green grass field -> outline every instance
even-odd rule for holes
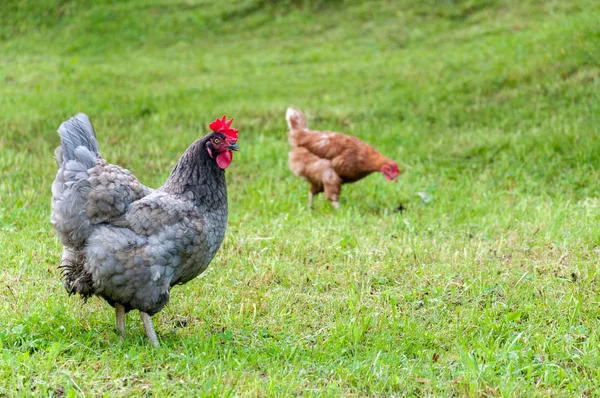
[[[526,0],[273,1],[143,0],[128,1],[4,0],[0,10],[0,397],[23,396],[359,396],[600,396],[600,7],[596,1]],[[190,142],[207,133],[207,124],[224,113],[235,118],[241,150],[227,171],[230,215],[226,241],[205,275],[173,291],[170,305],[154,319],[162,346],[154,351],[146,339],[137,312],[129,313],[127,338],[121,342],[115,329],[113,309],[96,297],[85,303],[63,291],[58,268],[62,248],[50,225],[50,186],[57,170],[51,155],[59,141],[56,129],[62,121],[80,110],[89,114],[95,125],[104,158],[131,170],[147,185],[159,187]],[[334,211],[321,194],[311,212],[306,208],[307,184],[288,171],[285,111],[290,104],[305,110],[311,127],[345,132],[360,137],[398,161],[403,172],[397,185],[378,174],[343,189],[340,211]],[[428,194],[426,204],[417,193]]]

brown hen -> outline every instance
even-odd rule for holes
[[[313,196],[321,192],[325,192],[326,197],[335,208],[339,208],[339,200],[342,184],[354,182],[359,180],[374,172],[380,172],[384,174],[387,180],[396,180],[400,172],[396,162],[378,152],[376,149],[355,137],[340,133],[325,131],[317,131],[308,129],[305,117],[301,111],[293,108],[287,108],[286,117],[289,128],[288,137],[291,148],[289,155],[289,166],[293,173],[309,182],[310,186],[308,200],[309,207],[312,207]]]

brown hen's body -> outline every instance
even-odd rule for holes
[[[286,114],[286,118],[289,126],[288,137],[291,148],[289,155],[289,165],[292,172],[310,183],[309,196],[309,206],[312,206],[312,199],[314,195],[323,192],[335,208],[339,208],[339,200],[342,184],[355,182],[374,172],[383,172],[388,180],[395,180],[399,172],[395,162],[358,138],[340,133],[325,131],[317,131],[308,129],[305,117],[300,110],[289,108]]]

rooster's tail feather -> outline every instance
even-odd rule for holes
[[[95,131],[89,117],[83,113],[79,113],[61,124],[58,130],[61,140],[62,161],[67,162],[71,160],[76,160],[81,161],[77,148],[82,147],[86,148],[92,155],[99,156],[98,142],[96,138]],[[55,156],[60,154],[56,151]]]
[[[100,156],[98,149],[98,144],[93,127],[87,115],[80,113],[61,124],[58,130],[61,140],[61,146],[55,150],[55,156],[59,169],[52,185],[52,210],[51,221],[60,239],[64,245],[79,250],[85,243],[89,231],[90,221],[87,215],[88,195],[91,188],[88,170],[96,166],[96,162]],[[67,277],[67,284],[74,284],[69,281],[73,278]],[[72,259],[68,259],[67,264],[73,263]],[[74,267],[67,265],[65,269]]]

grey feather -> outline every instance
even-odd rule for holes
[[[78,114],[64,122],[59,127],[58,132],[61,138],[61,143],[64,161],[66,161],[74,159],[74,153],[77,147],[84,147],[86,148],[97,156],[99,156],[98,144],[93,126],[88,116],[82,113],[78,113]]]
[[[166,183],[156,191],[144,186],[130,171],[108,163],[100,155],[94,129],[88,117],[81,113],[61,124],[58,131],[61,138],[61,146],[54,152],[59,168],[52,189],[52,223],[64,247],[62,265],[65,276],[65,286],[70,293],[78,293],[85,297],[96,294],[112,305],[121,304],[126,310],[137,309],[151,315],[159,311],[169,302],[171,286],[188,282],[205,270],[217,252],[224,238],[227,221],[227,195],[224,173],[204,148],[210,135],[196,141],[179,160]]]

